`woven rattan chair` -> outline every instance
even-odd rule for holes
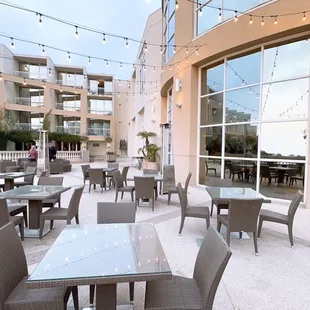
[[[176,189],[175,173],[175,169],[174,165],[164,165],[163,168],[163,183],[162,181],[163,187],[163,194],[167,194],[170,189]]]
[[[43,177],[41,176],[38,181],[38,185],[47,185],[62,186],[63,184],[63,177]],[[42,207],[45,208],[51,208],[55,206],[58,202],[59,209],[61,206],[61,194],[58,194],[55,198],[51,198],[43,200],[42,203]]]
[[[19,172],[20,171],[20,167],[18,166],[8,166],[7,168],[6,166],[6,171],[7,173],[12,172]]]
[[[158,175],[158,170],[154,169],[143,169],[143,174],[146,175]],[[154,182],[154,188],[155,198],[157,201],[158,195],[158,190],[157,181]]]
[[[217,215],[217,228],[220,233],[221,225],[225,225],[227,229],[226,236],[226,240],[228,245],[230,245],[230,232],[239,232],[239,237],[242,238],[242,231],[249,232],[253,232],[253,237],[255,252],[256,255],[258,255],[257,237],[257,226],[258,218],[263,201],[263,199],[231,199],[229,203],[228,215]]]
[[[189,184],[192,174],[193,173],[189,172],[187,177],[185,183],[184,191],[186,199],[186,204],[188,204],[187,201],[188,188]],[[169,189],[168,194],[168,205],[170,204],[171,196],[171,194],[178,193],[177,188],[176,186],[175,188],[173,188]]]
[[[0,228],[0,264],[1,268],[0,279],[0,309],[13,310],[27,310],[34,309],[55,310],[63,310],[67,309],[67,304],[71,291],[73,296],[75,310],[78,310],[78,293],[77,288],[59,288],[37,289],[26,289],[26,283],[28,276],[27,263],[23,247],[20,241],[13,225],[10,223]]]
[[[45,171],[42,171],[40,177],[46,177],[47,175],[47,170],[43,170]]]
[[[104,176],[103,169],[99,168],[90,168],[88,169],[89,177],[89,192],[90,194],[91,186],[92,184],[94,188],[94,190],[96,189],[96,185],[99,184],[101,188],[101,192],[103,193],[103,189],[104,187],[106,191],[106,180]]]
[[[17,201],[12,201],[11,199],[11,202],[7,203],[8,209],[10,216],[14,216],[19,214],[22,213],[23,215],[25,226],[28,227],[27,209],[27,203],[25,204],[21,203]]]
[[[154,177],[134,177],[135,191],[135,197],[136,211],[139,204],[139,200],[142,199],[148,199],[152,201],[152,212],[154,212]]]
[[[230,249],[221,236],[213,227],[209,227],[198,253],[194,269],[193,278],[187,278],[173,275],[173,279],[161,281],[152,281],[146,283],[145,309],[148,310],[160,310],[158,309],[175,310],[211,310],[213,307],[214,298],[221,279],[232,253]]]
[[[207,176],[209,171],[213,171],[215,176],[217,175],[217,173],[216,168],[209,168],[207,160],[205,161],[206,173]]]
[[[119,203],[99,202],[97,205],[97,224],[120,223],[135,223],[136,214],[135,209],[135,203]],[[90,289],[90,303],[92,306],[94,302],[95,286],[91,284]],[[129,288],[130,300],[132,302],[134,298],[134,282],[130,282]]]
[[[24,217],[22,216],[10,216],[7,204],[6,199],[0,199],[0,227],[2,227],[10,222],[14,224],[14,226],[19,226],[19,229],[22,242],[24,239]]]
[[[33,185],[34,181],[34,179],[36,172],[37,169],[38,168],[29,166],[29,167],[26,168],[25,172],[28,173],[32,173],[31,175],[27,176],[24,177],[24,181],[16,181],[14,182],[14,186],[18,187],[28,185]]]
[[[81,167],[83,175],[83,182],[85,185],[86,180],[89,180],[89,176],[88,169],[90,169],[90,165],[88,164],[86,165],[81,165]]]
[[[293,224],[295,215],[298,207],[303,197],[303,193],[299,190],[295,195],[290,204],[289,209],[287,214],[284,214],[268,210],[265,209],[261,210],[259,221],[258,230],[258,238],[260,237],[263,221],[267,221],[277,223],[283,224],[288,226],[288,230],[289,238],[291,245],[292,248],[294,248],[293,229]]]
[[[124,192],[128,192],[132,194],[131,195],[132,202],[134,201],[133,194],[133,193],[135,190],[135,186],[126,186],[125,187],[123,178],[119,170],[115,171],[112,172],[112,173],[115,185],[115,202],[117,202],[118,198],[118,193],[121,192],[121,199],[123,199]]]
[[[210,221],[209,208],[206,206],[196,206],[190,207],[187,205],[187,201],[188,201],[184,190],[179,182],[177,186],[178,194],[181,206],[181,222],[179,231],[179,235],[182,232],[185,220],[186,217],[190,217],[206,219],[206,223],[208,229],[210,225]]]
[[[232,180],[230,179],[219,179],[214,178],[210,179],[210,186],[213,187],[232,187]],[[228,209],[228,204],[220,204],[215,201],[212,200],[211,205],[211,217],[213,214],[213,210],[214,204],[216,205],[217,209],[217,213],[220,214],[220,210],[223,209]]]
[[[75,189],[70,200],[68,208],[51,208],[44,212],[40,217],[40,231],[39,238],[42,239],[43,230],[45,221],[48,220],[50,221],[50,229],[52,230],[53,228],[54,220],[65,220],[67,221],[67,225],[71,225],[71,220],[75,217],[76,224],[79,224],[79,206],[81,197],[84,189],[84,185]]]

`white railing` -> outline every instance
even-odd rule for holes
[[[89,91],[90,95],[95,95],[108,96],[112,96],[112,92],[108,91],[105,91],[105,88],[99,87],[97,88],[91,88]]]
[[[108,115],[111,116],[113,114],[112,111],[106,111],[98,109],[88,109],[88,112],[92,114],[104,115]]]
[[[0,151],[0,160],[11,160],[15,161],[20,158],[27,158],[28,156],[28,151]],[[57,151],[57,158],[62,159],[77,161],[81,160],[82,156],[82,152],[80,151]]]
[[[110,129],[100,128],[88,128],[88,135],[95,136],[101,136],[110,137]]]
[[[42,129],[42,125],[36,125],[29,123],[16,123],[14,128],[17,130],[23,130],[27,131],[34,130],[38,130]]]
[[[82,152],[80,151],[57,151],[57,153],[56,157],[60,159],[63,159],[76,161],[81,159],[82,157]]]
[[[56,132],[65,133],[67,133],[75,135],[80,135],[80,127],[72,126],[66,126],[68,127],[60,126],[56,126]]]
[[[13,104],[23,105],[39,107],[44,107],[44,102],[38,101],[32,101],[30,97],[16,97],[15,96]]]
[[[55,106],[56,104],[56,109],[64,110],[69,111],[73,111],[80,112],[80,106],[76,105],[77,106],[73,106],[65,103],[56,103]]]
[[[33,79],[42,80],[46,81],[47,79],[47,73],[35,73],[27,71],[15,71],[15,76],[21,77],[29,79]]]

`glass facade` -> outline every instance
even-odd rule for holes
[[[287,199],[291,199],[298,189],[303,190],[305,177],[305,165],[307,158],[308,108],[309,104],[310,68],[310,44],[305,41],[300,41],[282,45],[269,47],[264,45],[259,49],[245,55],[227,59],[210,67],[201,68],[200,120],[199,149],[199,184],[207,185],[210,177],[232,178],[234,187],[251,187],[266,196]],[[215,177],[214,169],[209,168],[216,168],[217,172]]]
[[[225,21],[235,17],[235,11],[240,12],[244,12],[250,9],[252,9],[264,3],[268,2],[273,0],[212,0],[211,2],[208,0],[202,0],[198,2],[197,1],[195,13],[196,17],[196,35],[198,36],[221,23]],[[174,2],[173,0],[169,2]]]
[[[174,53],[175,37],[175,1],[169,0],[165,0],[164,3],[164,14],[163,18],[164,24],[163,30],[164,28],[164,44],[163,48],[164,62],[167,63]]]

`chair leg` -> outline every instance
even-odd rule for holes
[[[79,214],[76,214],[75,217],[76,224],[79,224]]]
[[[25,227],[28,227],[28,223],[27,210],[23,211],[23,216],[25,224]]]
[[[121,200],[123,200],[123,198],[124,192],[122,190],[121,195]]]
[[[89,181],[89,192],[90,194],[91,187],[91,183]]]
[[[255,232],[253,232],[254,245],[255,251],[255,255],[258,255],[258,250],[257,239],[257,235],[256,237],[257,233]]]
[[[180,225],[179,234],[180,235],[183,229],[184,225],[185,217],[181,216],[181,221]]]
[[[242,234],[243,236],[242,232],[243,231],[239,232],[239,239],[242,239]]]
[[[130,302],[133,302],[134,298],[134,282],[130,282],[129,285]]]
[[[44,226],[45,221],[43,219],[42,221],[41,219],[40,224],[39,238],[41,241],[42,238]]]
[[[54,225],[54,220],[50,220],[50,230],[52,230]]]
[[[218,220],[217,221],[217,231],[220,233],[222,223]]]
[[[79,309],[78,291],[78,287],[77,286],[73,286],[72,289],[72,296],[74,305],[74,309],[77,310]]]
[[[226,239],[227,245],[230,246],[230,229],[229,231],[228,227],[225,228],[227,228]]]
[[[117,202],[118,196],[118,189],[116,189],[115,202]]]
[[[19,225],[19,229],[20,233],[21,241],[24,241],[24,223],[22,220]]]
[[[206,222],[207,230],[210,226],[210,219],[209,215],[206,219]]]
[[[153,193],[152,202],[152,212],[154,212],[154,208],[155,200],[154,195]]]
[[[167,204],[169,205],[170,204],[171,196],[171,192],[168,192],[168,200]]]
[[[288,224],[288,230],[290,243],[292,248],[294,248],[293,231],[292,230],[292,227],[293,229],[292,224]]]
[[[136,212],[137,210],[137,208],[139,203],[139,199],[136,199],[135,202]]]
[[[131,198],[132,202],[134,202],[133,191],[132,189],[131,194]]]
[[[212,199],[211,204],[211,218],[213,214],[213,211],[214,203]]]
[[[260,237],[262,227],[263,221],[260,217],[259,221],[258,230],[257,238],[259,239]]]
[[[94,302],[95,287],[95,286],[96,285],[90,285],[90,302],[89,300],[91,306],[92,304],[93,306]]]
[[[58,205],[60,209],[61,207],[61,196],[59,196]]]

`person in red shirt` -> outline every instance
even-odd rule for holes
[[[29,151],[29,155],[30,161],[37,161],[38,153],[36,149],[36,146],[34,145],[32,145],[31,149]]]

